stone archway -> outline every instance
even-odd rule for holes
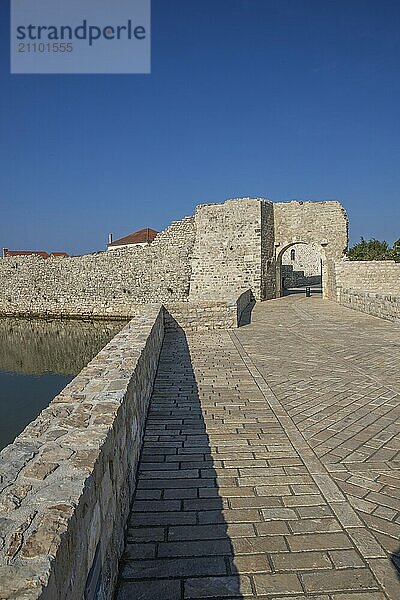
[[[296,287],[295,280],[297,279],[299,284],[303,286],[312,285],[318,282],[322,288],[323,297],[326,297],[327,283],[327,272],[325,252],[322,246],[317,247],[312,243],[300,240],[296,240],[277,246],[275,252],[276,278],[276,298],[283,296],[283,277],[290,278],[290,270],[284,268],[290,266],[291,261],[296,269],[293,268],[292,279],[292,287]],[[314,263],[312,267],[307,271],[300,268],[304,262],[304,258],[308,253],[310,258],[310,263]],[[285,261],[286,264],[282,264],[283,258],[288,256],[288,251],[290,251],[290,259]],[[302,249],[299,253],[303,259],[296,258],[296,249]],[[318,273],[310,274],[317,269],[318,264]],[[309,251],[303,252],[306,247]]]

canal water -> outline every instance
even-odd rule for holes
[[[52,320],[52,321],[9,318],[0,318],[0,449],[13,442],[15,438],[49,403],[114,336],[122,329],[126,322],[115,321],[109,322],[102,321],[94,322]]]

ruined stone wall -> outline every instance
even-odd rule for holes
[[[201,205],[197,207],[195,215],[196,237],[193,251],[192,272],[189,300],[193,302],[205,300],[224,301],[247,289],[251,289],[257,300],[262,297],[261,231],[261,206],[265,201],[258,199],[247,199],[228,200],[222,204]]]
[[[25,598],[31,600],[66,600],[94,597],[84,591],[99,589],[98,600],[111,598],[118,570],[118,561],[124,548],[124,532],[133,492],[147,409],[157,368],[164,330],[162,306],[148,305],[140,318],[135,318],[114,338],[18,437],[15,442],[0,453],[0,509],[2,525],[0,552],[0,586],[2,598]]]
[[[333,265],[334,261],[339,261],[345,254],[348,244],[348,220],[344,209],[340,203],[336,201],[316,202],[298,201],[283,203],[274,203],[275,242],[277,267],[277,284],[280,285],[280,266],[281,258],[286,249],[297,242],[304,242],[310,245],[321,257],[323,261],[323,287],[324,297],[335,299],[335,284],[334,280],[335,274]]]
[[[135,314],[137,304],[168,301],[185,301],[188,297],[191,268],[190,262],[195,234],[193,218],[187,218],[173,224],[158,236],[150,246],[124,249],[76,257],[43,259],[37,256],[0,259],[0,314],[7,315],[101,317],[127,317]]]

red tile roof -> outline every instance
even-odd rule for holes
[[[159,232],[156,231],[150,228],[146,228],[135,232],[117,240],[113,241],[109,246],[117,246],[134,244],[145,243],[151,243],[155,238]]]
[[[70,256],[64,252],[57,252],[49,253],[42,251],[15,251],[9,250],[5,248],[3,251],[3,257],[29,256],[33,255],[43,257],[41,258],[46,259],[52,256],[57,257],[65,257]]]

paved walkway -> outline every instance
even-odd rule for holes
[[[399,566],[400,508],[400,429],[398,425],[400,381],[400,328],[390,323],[314,298],[291,296],[255,306],[251,324],[234,331],[199,334],[167,333],[148,418],[137,491],[130,518],[126,547],[121,566],[118,600],[175,600],[207,598],[321,600],[400,600],[400,584],[394,564]]]

